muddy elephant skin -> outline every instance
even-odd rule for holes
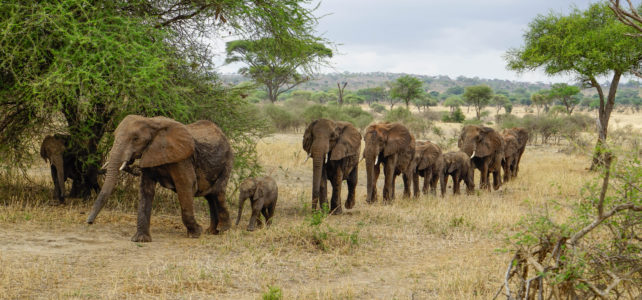
[[[490,186],[489,177],[492,172],[493,176],[493,187],[496,191],[501,185],[501,163],[504,156],[504,141],[500,134],[492,128],[474,125],[467,125],[462,130],[458,144],[459,149],[469,155],[474,167],[480,170],[481,175],[480,184],[480,189],[488,189],[490,192]]]
[[[467,187],[467,194],[472,194],[474,190],[474,169],[468,155],[461,151],[447,152],[441,156],[441,160],[438,164],[441,190],[441,196],[444,197],[447,186],[448,176],[452,177],[453,183],[453,194],[460,194],[460,183],[463,179]]]
[[[115,138],[106,165],[105,181],[86,222],[92,224],[116,185],[119,172],[137,160],[141,169],[141,175],[138,210],[137,231],[131,240],[135,242],[151,242],[150,228],[151,206],[154,197],[156,183],[177,193],[181,209],[181,215],[189,237],[199,237],[203,229],[194,219],[193,202],[194,196],[204,196],[209,204],[210,216],[210,227],[205,231],[213,235],[230,228],[230,219],[225,197],[225,192],[232,168],[233,153],[226,137],[219,127],[209,121],[199,121],[186,125],[165,117],[157,117],[149,118],[130,114],[122,120],[115,131]]]
[[[330,181],[333,189],[329,209],[334,214],[342,214],[341,199],[341,185],[343,180],[347,181],[348,189],[348,195],[345,204],[346,209],[354,208],[355,201],[355,190],[358,180],[358,159],[361,147],[361,134],[351,123],[324,119],[318,119],[309,124],[304,133],[302,144],[304,150],[313,161],[312,196],[312,208],[317,210],[317,204],[327,207],[327,181]]]
[[[235,224],[238,225],[240,221],[245,200],[249,198],[251,203],[252,213],[247,230],[250,231],[254,231],[258,222],[258,227],[262,227],[262,223],[260,219],[260,214],[264,215],[266,226],[270,226],[275,209],[278,197],[278,187],[276,182],[272,177],[266,176],[253,178],[247,178],[240,184],[239,193],[239,201],[238,216]]]
[[[74,180],[72,186],[69,197],[80,197],[87,198],[91,195],[83,195],[79,192],[82,181],[82,161],[78,160],[77,156],[67,150],[69,147],[70,135],[55,134],[46,136],[43,141],[40,148],[40,155],[44,160],[49,162],[50,166],[51,174],[54,185],[54,197],[60,205],[65,203],[65,181],[68,179]],[[97,181],[88,183],[89,189],[99,193],[100,187]]]
[[[423,194],[428,194],[429,187],[432,194],[436,194],[436,188],[439,177],[439,168],[438,163],[442,153],[441,147],[429,141],[416,141],[415,154],[413,162],[414,172],[413,178],[414,196],[419,197],[419,178],[420,176],[424,178],[424,182],[422,190]]]
[[[394,199],[394,191],[396,175],[403,174],[404,186],[404,197],[410,197],[410,189],[411,181],[414,175],[414,171],[412,167],[412,163],[415,153],[415,138],[404,125],[397,123],[379,123],[370,125],[367,129],[364,137],[365,143],[364,156],[366,164],[367,182],[367,195],[366,199],[367,203],[374,203],[377,199],[377,191],[376,184],[380,171],[380,165],[383,164],[385,180],[383,191],[383,203],[388,204]]]

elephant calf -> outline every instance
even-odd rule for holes
[[[448,176],[452,176],[453,180],[453,194],[460,194],[459,184],[463,179],[467,187],[467,193],[470,194],[474,191],[474,169],[468,155],[460,150],[455,152],[450,152],[443,154],[440,163],[440,174],[441,196],[444,197],[448,179]]]
[[[244,203],[247,198],[250,199],[252,206],[252,213],[247,230],[250,231],[254,231],[257,222],[259,227],[262,227],[262,223],[259,216],[259,212],[263,214],[267,226],[271,225],[271,218],[273,217],[278,195],[278,188],[275,180],[271,177],[267,176],[252,178],[248,178],[243,181],[240,186],[238,216],[235,224],[238,225],[241,217]]]
[[[415,197],[419,197],[419,176],[424,177],[424,182],[422,192],[427,195],[429,188],[434,195],[436,192],[437,181],[439,180],[439,172],[438,163],[442,154],[441,148],[437,145],[428,141],[416,141],[415,154],[412,167],[414,168],[413,180],[414,192]]]

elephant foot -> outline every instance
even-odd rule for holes
[[[352,209],[354,207],[355,203],[355,199],[350,197],[346,200],[345,204],[345,208],[348,209]]]
[[[231,224],[230,224],[229,220],[226,222],[221,222],[220,220],[217,228],[218,232],[223,232],[229,230],[231,228]]]
[[[207,234],[214,235],[218,235],[220,233],[217,229],[212,226],[211,226],[209,227],[205,230],[206,235]]]
[[[131,241],[134,242],[140,242],[142,243],[147,242],[151,242],[152,240],[150,235],[144,233],[138,232],[132,236]]]
[[[50,201],[49,204],[51,206],[61,206],[65,205],[65,204],[64,200],[61,200],[57,201]]]
[[[341,215],[343,213],[342,210],[341,206],[339,206],[337,207],[331,211],[331,214],[336,215]]]
[[[196,238],[200,237],[202,231],[202,227],[199,225],[195,225],[197,226],[191,229],[189,228],[187,229],[187,233],[188,237],[192,238]]]

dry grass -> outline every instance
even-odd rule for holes
[[[4,197],[0,202],[0,298],[168,298],[257,299],[272,286],[280,287],[285,299],[490,299],[499,287],[508,256],[502,249],[505,238],[523,215],[547,207],[550,199],[578,199],[580,187],[593,176],[585,170],[589,157],[563,154],[553,148],[529,147],[524,156],[519,178],[503,186],[501,190],[469,196],[437,198],[429,195],[418,199],[397,198],[392,206],[365,204],[365,169],[361,166],[356,207],[340,216],[331,216],[318,226],[312,226],[307,208],[310,198],[311,161],[303,163],[305,156],[301,148],[301,135],[275,135],[259,143],[260,160],[279,183],[280,195],[273,227],[249,233],[245,231],[249,217],[247,206],[240,225],[219,236],[203,236],[198,239],[188,239],[177,211],[155,203],[151,226],[153,242],[144,245],[128,241],[135,230],[135,196],[129,195],[132,206],[111,204],[113,209],[104,210],[92,226],[84,223],[90,205],[76,199],[66,206],[54,207],[46,204],[51,188],[45,176],[33,176],[33,183],[7,182],[0,191]],[[207,215],[203,201],[198,200],[197,212],[201,225],[206,225]],[[552,212],[564,218],[565,210]],[[174,196],[163,194],[164,203]],[[234,203],[230,208],[234,216],[237,208]],[[398,196],[403,187],[398,179]]]

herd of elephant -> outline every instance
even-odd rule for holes
[[[137,230],[131,240],[135,242],[151,242],[150,225],[152,203],[157,183],[177,193],[181,209],[181,215],[189,237],[199,237],[203,230],[194,218],[193,197],[203,196],[207,201],[210,213],[210,225],[206,233],[217,234],[231,228],[230,216],[225,199],[226,188],[231,174],[234,156],[227,138],[217,125],[208,121],[199,121],[186,125],[165,117],[148,117],[129,115],[122,120],[114,132],[114,141],[103,169],[105,179],[101,188],[97,182],[89,184],[98,194],[86,223],[92,224],[117,184],[119,171],[125,171],[140,177]],[[382,164],[385,180],[383,191],[383,203],[390,203],[394,198],[395,177],[401,174],[404,182],[404,196],[411,197],[411,185],[414,185],[414,197],[419,195],[419,177],[424,177],[423,193],[436,192],[437,181],[441,181],[441,196],[445,193],[448,177],[453,178],[453,192],[458,195],[460,181],[465,181],[468,193],[474,190],[474,168],[481,171],[480,188],[490,190],[489,175],[493,174],[493,188],[498,189],[503,181],[499,174],[503,167],[504,182],[517,175],[521,158],[528,140],[528,132],[521,128],[508,129],[500,133],[488,127],[469,125],[463,128],[458,144],[460,151],[444,153],[436,144],[426,141],[417,141],[404,125],[397,123],[375,123],[365,129],[365,148],[361,159],[365,159],[367,178],[367,203],[377,202],[377,182]],[[348,193],[344,208],[351,209],[355,204],[355,191],[358,179],[362,135],[351,123],[320,119],[309,124],[303,135],[303,148],[313,160],[312,207],[327,206],[327,180],[333,185],[329,208],[332,214],[341,214],[341,188],[343,180],[347,181]],[[251,231],[261,226],[260,213],[264,216],[266,226],[270,225],[278,197],[277,183],[269,176],[245,179],[240,186],[237,226],[241,217],[244,200],[251,199],[252,213],[247,229]],[[46,136],[41,147],[41,156],[50,162],[55,197],[64,204],[64,182],[68,178],[78,182],[81,163],[65,150],[68,142],[67,135]],[[131,167],[137,159],[138,167]]]

